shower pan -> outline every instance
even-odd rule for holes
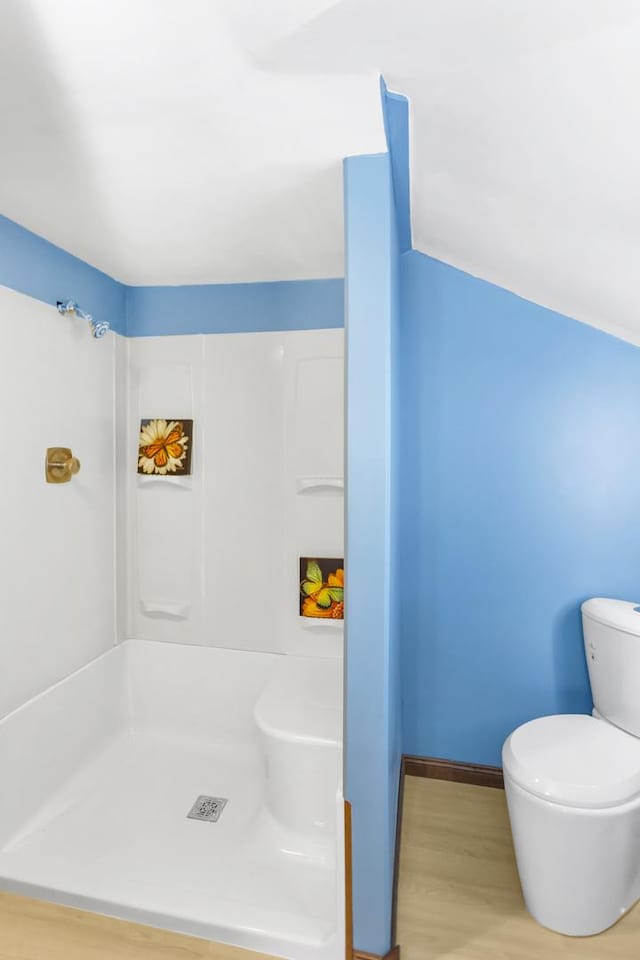
[[[297,960],[336,960],[344,951],[343,807],[341,781],[342,678],[340,660],[254,653],[154,642],[126,641],[0,721],[0,761],[6,788],[0,792],[0,886],[7,890]],[[199,802],[203,816],[192,813]]]

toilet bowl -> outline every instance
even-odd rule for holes
[[[595,598],[582,605],[585,648],[596,715],[558,715],[539,718],[517,728],[506,740],[502,753],[506,795],[519,874],[526,908],[541,925],[571,936],[587,936],[599,933],[616,922],[640,897],[640,613],[633,603]]]

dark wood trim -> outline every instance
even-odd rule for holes
[[[393,883],[392,892],[392,906],[391,939],[391,943],[397,943],[397,914],[400,859],[404,794],[404,780],[405,776],[404,765],[404,757],[402,757],[400,766],[398,790],[396,827],[395,838]]]
[[[354,955],[353,946],[353,893],[352,870],[352,813],[350,801],[344,801],[344,830],[345,852],[345,960],[351,960]]]
[[[352,956],[354,960],[400,960],[400,947],[397,945],[386,954],[383,956],[360,951],[354,951]]]
[[[405,755],[403,759],[403,775],[438,779],[495,788],[504,788],[504,783],[502,769],[498,767],[436,758]]]

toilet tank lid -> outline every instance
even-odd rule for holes
[[[521,725],[507,739],[503,748],[503,765],[505,773],[525,790],[549,801],[569,806],[595,808],[616,806],[640,795],[640,740],[603,721],[587,715],[556,715],[537,719]]]
[[[612,599],[600,598],[593,598],[584,602],[581,607],[583,616],[619,630],[640,637],[640,607],[638,603]]]

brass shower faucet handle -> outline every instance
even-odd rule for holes
[[[49,483],[65,483],[70,481],[73,475],[78,473],[80,469],[80,463],[78,459],[73,456],[71,449],[59,447],[47,448],[46,454],[45,469],[46,481]]]

